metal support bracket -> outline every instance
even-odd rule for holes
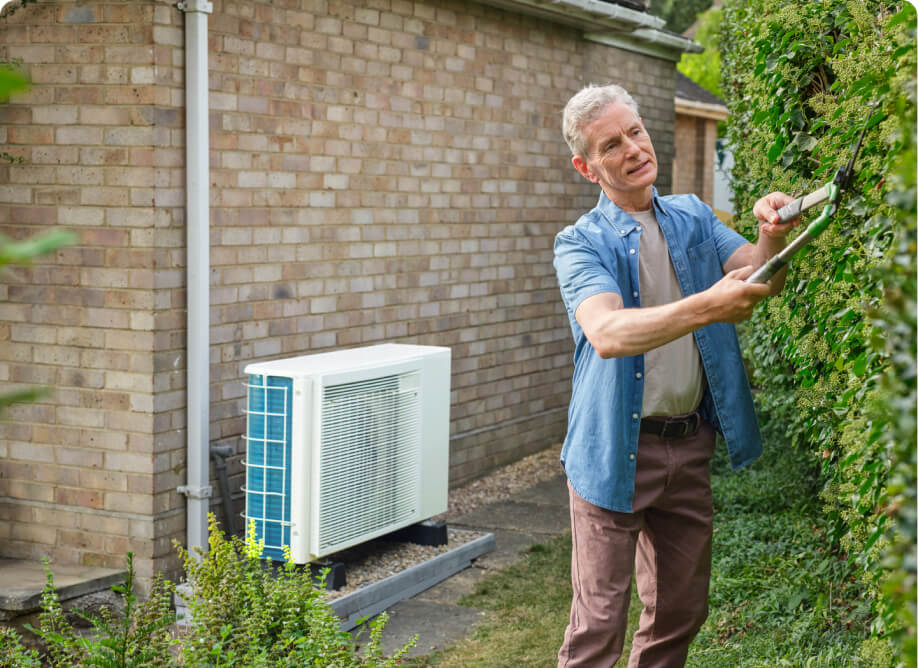
[[[187,485],[177,486],[177,492],[184,495],[189,498],[202,499],[211,498],[213,493],[213,489],[210,485],[202,487],[195,487]]]
[[[182,11],[187,13],[190,12],[201,12],[210,14],[213,10],[213,4],[208,0],[183,0],[177,4],[177,8]]]

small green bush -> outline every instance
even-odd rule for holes
[[[42,598],[39,628],[27,627],[45,641],[46,654],[24,648],[21,637],[13,630],[0,627],[0,666],[7,668],[75,668],[93,665],[102,668],[238,667],[255,668],[311,667],[316,668],[392,668],[401,664],[403,655],[414,645],[414,640],[388,656],[381,649],[382,634],[388,618],[384,613],[371,623],[368,643],[361,651],[333,613],[324,590],[307,569],[301,569],[290,560],[276,568],[261,559],[263,545],[255,541],[251,527],[245,539],[225,539],[214,517],[210,516],[209,551],[193,554],[180,547],[192,590],[189,603],[193,624],[177,635],[172,601],[176,586],[157,576],[149,596],[141,602],[133,592],[134,574],[132,553],[127,555],[127,573],[124,583],[113,588],[123,603],[123,613],[104,610],[98,615],[78,614],[92,629],[86,634],[76,631],[61,607],[50,570]]]
[[[249,527],[245,541],[235,537],[227,541],[212,514],[209,526],[209,548],[207,553],[194,555],[179,547],[193,593],[189,604],[193,625],[183,641],[183,657],[188,666],[309,666],[342,668],[364,666],[383,667],[396,666],[413,642],[388,657],[381,652],[379,643],[387,618],[383,614],[371,624],[370,639],[362,655],[358,654],[350,634],[340,629],[340,621],[334,614],[323,590],[317,587],[309,570],[300,568],[289,558],[281,567],[269,568],[261,557],[263,545],[254,539],[254,527]]]

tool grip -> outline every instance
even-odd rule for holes
[[[823,186],[815,191],[794,200],[778,210],[779,223],[784,224],[797,217],[805,211],[826,201],[829,197],[826,186]]]
[[[774,256],[745,280],[746,283],[753,284],[761,284],[766,283],[782,268],[789,262],[778,256]]]

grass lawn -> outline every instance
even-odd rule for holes
[[[786,446],[773,444],[755,465],[739,473],[730,472],[722,442],[712,467],[716,514],[710,615],[692,646],[687,665],[699,668],[770,668],[781,666],[808,668],[883,667],[891,664],[885,643],[867,641],[869,608],[850,562],[842,555],[831,553],[819,515],[814,473]],[[484,580],[461,604],[491,611],[484,623],[469,637],[450,650],[405,662],[411,667],[553,668],[568,618],[571,594],[570,575],[570,539],[568,535],[531,547],[524,559]],[[640,613],[640,601],[633,594],[625,656]]]

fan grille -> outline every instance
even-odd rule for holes
[[[335,551],[336,546],[344,547],[355,539],[370,533],[378,534],[388,526],[410,520],[417,516],[420,461],[420,428],[419,375],[416,371],[324,387],[322,402],[319,491],[319,553],[324,554]]]

